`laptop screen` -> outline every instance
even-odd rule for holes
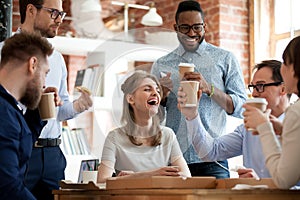
[[[78,179],[78,183],[82,183],[83,182],[82,179],[82,172],[85,171],[90,171],[99,170],[97,169],[99,164],[99,159],[91,159],[89,160],[82,160],[81,163],[79,173]]]

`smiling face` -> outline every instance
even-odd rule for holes
[[[147,119],[152,117],[158,113],[159,106],[161,101],[160,90],[156,82],[149,78],[144,78],[140,83],[137,89],[135,90],[133,94],[128,94],[127,96],[127,100],[129,104],[130,104],[134,111],[135,119],[139,119],[140,117],[145,118]]]
[[[178,20],[176,25],[174,25],[174,28],[177,32],[177,36],[179,41],[182,45],[186,51],[188,51],[192,52],[196,51],[203,40],[204,39],[205,31],[205,24],[203,24],[203,29],[199,32],[195,32],[191,27],[189,31],[190,32],[188,32],[184,34],[179,31],[178,26],[183,25],[187,25],[191,26],[195,24],[200,24],[204,23],[200,12],[196,11],[186,11],[179,14]]]
[[[56,19],[52,19],[51,17],[51,13],[47,10],[45,9],[38,9],[38,12],[34,21],[34,29],[35,31],[39,31],[43,37],[52,38],[56,36],[59,27],[62,22],[62,20],[60,16]],[[43,5],[42,6],[46,8],[56,9],[60,11],[62,11],[62,1],[60,0],[45,0]]]

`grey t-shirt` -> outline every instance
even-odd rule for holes
[[[111,163],[112,166],[107,166],[119,171],[132,171],[136,172],[154,169],[169,165],[169,164],[182,157],[182,153],[179,146],[178,142],[174,133],[171,129],[167,127],[161,126],[162,134],[161,144],[157,146],[139,146],[135,145],[129,140],[128,136],[121,131],[122,128],[118,128],[110,132],[106,138],[103,150],[102,157],[102,162]]]

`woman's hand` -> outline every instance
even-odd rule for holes
[[[120,172],[119,172],[117,176],[119,177],[122,176],[126,176],[134,174],[134,172],[132,171],[122,171]]]
[[[123,171],[120,172],[117,177],[121,179],[134,178],[141,178],[155,176],[181,176],[179,167],[169,166],[165,166],[167,167],[163,167],[156,169],[148,171],[141,172]]]
[[[270,122],[272,123],[274,130],[275,134],[277,135],[281,135],[283,127],[282,122],[277,119],[279,118],[274,117],[276,116],[270,115]]]
[[[256,173],[252,168],[241,168],[237,170],[237,172],[239,176],[239,178],[252,178],[259,179],[259,177]]]
[[[178,167],[170,166],[165,166],[167,167],[162,167],[155,170],[151,171],[148,172],[150,176],[180,176],[180,169]]]

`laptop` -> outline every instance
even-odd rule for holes
[[[85,171],[94,171],[98,170],[99,160],[100,159],[90,159],[88,160],[82,160],[81,163],[79,171],[78,182],[78,183],[82,183],[83,182],[82,177],[82,172]]]

